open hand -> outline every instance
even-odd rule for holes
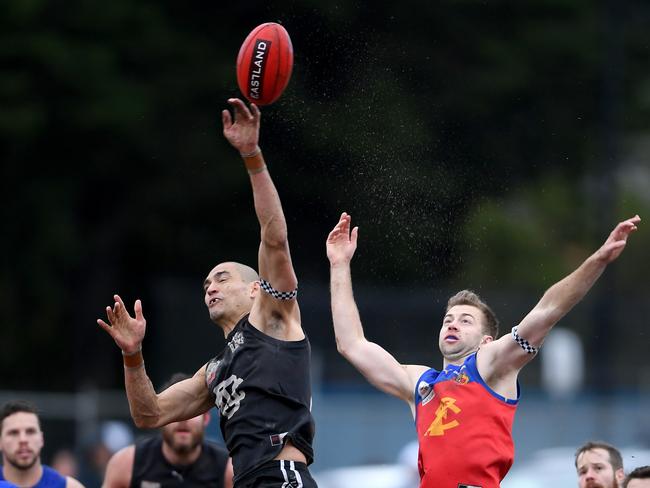
[[[598,257],[608,263],[614,261],[622,252],[626,244],[628,238],[631,233],[637,230],[637,225],[642,219],[636,214],[635,216],[619,223],[611,233],[605,242],[597,252]]]
[[[261,115],[259,108],[255,104],[251,104],[249,109],[242,100],[235,98],[227,99],[234,112],[234,116],[232,119],[229,110],[222,110],[223,133],[225,137],[230,143],[234,147],[242,154],[248,154],[253,152],[258,148],[260,121]]]
[[[351,231],[351,216],[344,212],[341,215],[339,222],[329,234],[326,243],[327,255],[331,265],[344,264],[349,263],[353,256],[357,247],[358,227],[354,227]]]
[[[119,295],[114,295],[115,302],[113,308],[106,306],[106,312],[110,325],[105,322],[101,319],[96,320],[98,324],[113,338],[120,349],[127,355],[135,353],[141,348],[141,344],[145,334],[146,322],[142,312],[142,305],[140,300],[136,300],[134,307],[135,318],[131,317]]]

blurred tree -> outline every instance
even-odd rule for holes
[[[168,2],[8,0],[0,5],[0,142],[4,232],[0,286],[3,343],[11,344],[0,358],[0,374],[7,388],[42,384],[44,360],[58,364],[61,372],[48,383],[51,388],[70,388],[86,380],[105,385],[121,381],[109,341],[92,326],[115,290],[127,298],[146,297],[154,283],[167,275],[196,281],[198,291],[203,274],[218,259],[255,260],[258,232],[247,181],[235,153],[220,136],[219,114],[226,98],[237,95],[233,64],[241,41],[254,26],[265,21],[282,21],[292,35],[296,58],[293,78],[282,100],[264,110],[262,142],[285,205],[296,266],[302,280],[326,281],[328,273],[322,242],[341,211],[350,211],[362,228],[357,281],[392,283],[444,283],[460,272],[470,278],[463,259],[467,228],[486,228],[475,248],[485,242],[505,253],[510,209],[490,202],[505,200],[514,188],[540,185],[550,196],[532,198],[551,215],[531,207],[525,235],[534,240],[529,261],[544,253],[537,240],[545,222],[567,221],[556,201],[583,207],[569,187],[558,185],[588,172],[599,149],[597,129],[603,59],[603,13],[598,2],[538,0],[523,3],[445,0],[437,3],[292,0],[222,4],[206,1]],[[648,7],[642,2],[626,2],[624,48],[630,59],[625,78],[624,121],[635,130],[646,127],[650,104],[647,58]],[[496,279],[519,279],[535,284],[535,273],[520,260]],[[478,267],[476,279],[488,279],[500,256],[491,256]],[[590,231],[587,227],[573,229],[576,239]],[[16,364],[23,364],[20,377],[12,373]],[[500,231],[488,237],[491,221]]]

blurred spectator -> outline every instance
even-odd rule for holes
[[[103,488],[128,488],[132,486],[185,486],[221,488],[232,488],[232,465],[226,449],[204,439],[206,427],[210,419],[209,412],[184,421],[173,422],[161,428],[161,434],[126,447],[115,454],[107,465]],[[188,378],[188,375],[177,373],[170,380],[163,390],[175,383]]]
[[[625,477],[624,473],[622,457],[620,451],[613,446],[605,442],[599,441],[589,441],[579,448],[575,454],[575,464],[580,488],[620,488]]]
[[[52,468],[63,476],[67,476],[75,478],[78,478],[79,474],[79,468],[78,461],[74,453],[69,449],[62,448],[56,451],[52,457],[50,464]]]
[[[25,401],[11,401],[4,404],[0,412],[0,448],[2,452],[3,465],[0,471],[0,480],[5,480],[19,486],[38,488],[83,488],[82,484],[74,478],[61,475],[53,469],[41,463],[40,455],[44,444],[44,438],[35,406]]]
[[[644,466],[634,469],[626,478],[622,488],[650,488],[650,466]]]
[[[101,486],[103,480],[105,475],[106,468],[113,454],[133,442],[133,435],[131,429],[125,422],[119,421],[106,421],[101,426],[99,440],[85,449],[84,456],[85,460],[81,474],[81,479],[87,486]]]

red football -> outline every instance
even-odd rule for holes
[[[256,27],[245,39],[240,49],[237,60],[237,77],[239,88],[246,99],[258,105],[267,105],[276,101],[281,95],[289,82],[293,65],[293,47],[288,33],[284,27],[276,23],[265,23]]]

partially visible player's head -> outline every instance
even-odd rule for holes
[[[183,456],[191,453],[197,449],[203,443],[205,430],[210,418],[209,414],[206,413],[187,420],[178,422],[173,422],[162,427],[161,430],[163,441],[171,450],[179,456]],[[183,373],[176,373],[163,385],[162,390],[166,389],[170,386],[180,381],[190,378],[190,376]]]
[[[618,488],[624,479],[624,474],[622,457],[619,451],[613,446],[605,442],[599,441],[591,441],[578,448],[575,454],[575,466],[577,471],[579,488]]]
[[[475,293],[469,290],[463,290],[449,298],[439,337],[439,347],[444,357],[449,360],[455,360],[460,359],[477,350],[481,345],[496,339],[498,332],[498,321],[495,315],[488,305]]]
[[[36,407],[31,403],[24,401],[11,401],[4,404],[0,412],[0,449],[2,453],[3,462],[9,464],[17,469],[25,471],[40,463],[40,454],[44,444],[44,439]]]
[[[254,298],[259,290],[259,277],[256,271],[245,265],[234,262],[225,262],[219,264],[212,269],[204,281],[204,301],[208,309],[211,320],[219,325],[223,322],[236,320],[251,309]]]
[[[650,466],[643,466],[635,469],[631,472],[628,475],[625,479],[623,486],[623,488],[650,488]]]

